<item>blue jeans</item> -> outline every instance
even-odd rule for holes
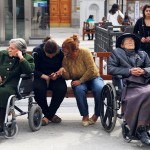
[[[93,92],[95,105],[94,112],[95,115],[98,116],[100,115],[100,104],[101,92],[104,85],[104,82],[102,78],[101,77],[97,77],[93,79],[79,85],[75,87],[73,87],[74,94],[76,98],[78,108],[80,112],[81,116],[85,116],[89,115],[87,99],[86,93],[87,95],[88,90],[91,90]]]

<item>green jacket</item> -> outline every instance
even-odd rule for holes
[[[21,74],[29,74],[33,72],[35,67],[33,57],[28,54],[25,54],[24,57],[26,59],[21,62],[20,63],[19,58],[15,57],[9,57],[8,52],[9,51],[3,50],[1,51],[0,52],[0,75],[2,79],[3,82],[0,85],[0,107],[6,107],[7,101],[10,95],[15,94],[17,85]]]

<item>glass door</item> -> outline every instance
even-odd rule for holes
[[[6,41],[11,39],[14,38],[25,38],[25,18],[24,1],[26,0],[5,0],[5,39]]]
[[[49,0],[31,0],[31,38],[44,38],[45,36],[49,36],[50,34],[50,26],[49,9]]]

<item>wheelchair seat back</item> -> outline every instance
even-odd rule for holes
[[[34,74],[33,73],[28,75],[26,74],[21,74],[19,82],[17,88],[17,98],[20,99],[24,98],[29,97],[32,95],[33,97],[33,92],[34,94],[33,89]]]

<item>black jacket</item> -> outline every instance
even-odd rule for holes
[[[42,74],[50,75],[50,74],[59,70],[62,66],[62,61],[64,56],[62,51],[61,50],[61,49],[58,45],[59,52],[52,58],[47,57],[45,53],[43,48],[44,46],[44,44],[41,44],[39,45],[33,49],[32,56],[33,54],[35,65],[35,71],[34,73],[36,78],[40,78]]]
[[[150,27],[148,26],[146,26],[145,22],[143,17],[139,19],[138,19],[134,27],[134,29],[133,33],[137,35],[141,40],[142,37],[146,37],[150,36]],[[141,41],[141,47],[140,48],[146,52],[147,52],[149,56],[150,58],[150,42],[146,43],[142,43]]]
[[[134,27],[134,29],[133,33],[137,35],[141,40],[142,37],[146,37],[150,36],[150,29],[149,31],[146,25],[143,17],[139,19],[138,19]]]

